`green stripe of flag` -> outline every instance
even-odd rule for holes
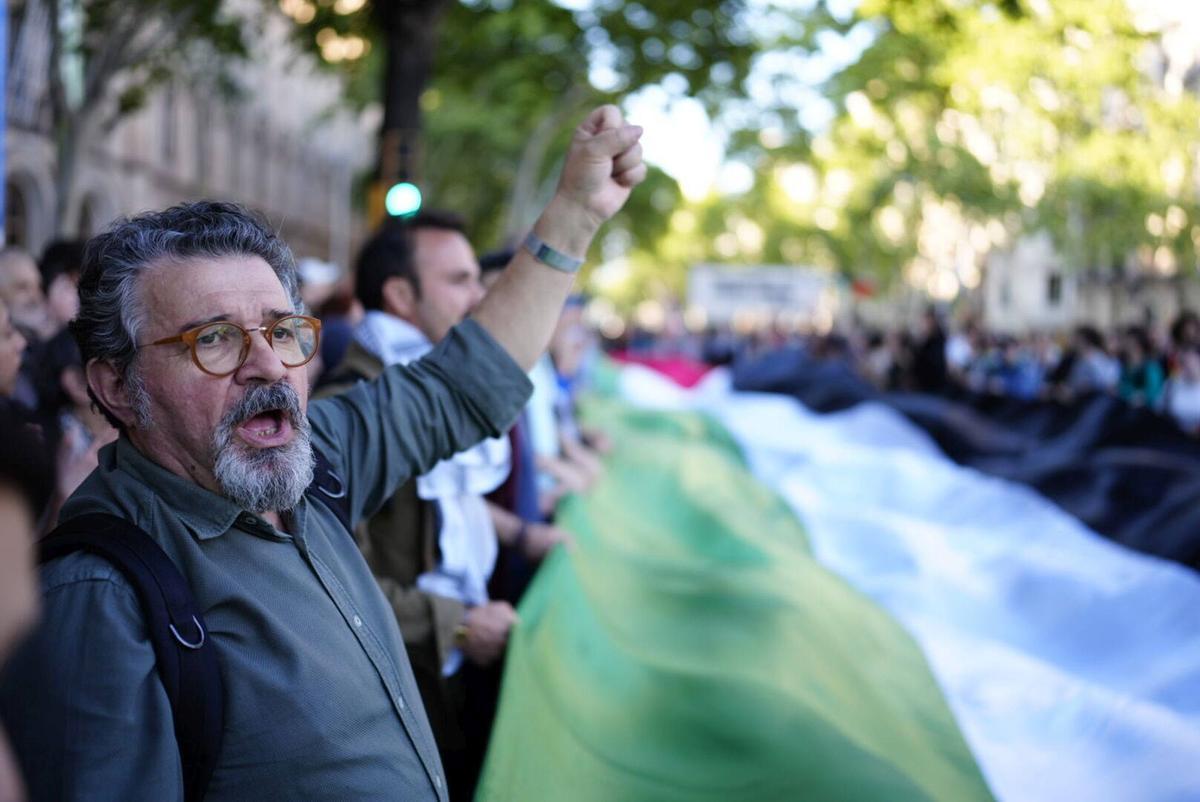
[[[563,510],[563,524],[577,535],[573,551],[551,555],[520,606],[521,623],[512,635],[497,724],[477,799],[558,802],[801,800],[840,802],[969,802],[992,797],[919,648],[890,616],[813,560],[802,528],[785,503],[751,476],[732,438],[713,420],[699,414],[638,411],[611,399],[590,406],[590,419],[610,432],[617,447],[607,461],[607,475],[588,497],[570,499]]]

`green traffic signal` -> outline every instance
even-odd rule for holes
[[[420,190],[415,184],[406,181],[394,184],[388,190],[385,197],[385,209],[390,216],[397,217],[408,217],[414,215],[420,210],[422,202],[422,195]]]

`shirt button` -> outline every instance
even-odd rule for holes
[[[402,697],[396,695],[395,701],[399,709],[403,710],[407,707]]]
[[[361,627],[363,623],[361,618],[356,615],[353,618],[353,623],[355,627]]]
[[[440,775],[434,775],[434,784],[436,788],[440,790],[442,786],[442,780]]]

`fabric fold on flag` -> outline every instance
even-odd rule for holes
[[[585,498],[572,498],[561,511],[563,524],[577,536],[574,548],[550,555],[520,605],[520,621],[510,640],[500,707],[477,799],[586,802],[689,801],[968,802],[993,798],[920,647],[889,613],[814,559],[808,540],[792,509],[747,468],[740,446],[712,416],[695,412],[644,410],[610,398],[590,404],[589,421],[608,430],[616,445],[598,487]]]
[[[786,499],[806,528],[816,559],[888,609],[918,640],[997,798],[1014,802],[1073,799],[1180,802],[1196,799],[1200,773],[1200,576],[1176,563],[1140,554],[1103,538],[1026,486],[990,476],[950,461],[927,434],[886,404],[867,402],[833,414],[818,414],[784,396],[732,392],[727,375],[715,374],[690,393],[646,370],[630,367],[621,376],[622,395],[639,408],[703,410],[722,423],[742,449],[754,474]]]

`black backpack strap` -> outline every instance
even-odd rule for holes
[[[192,596],[189,585],[168,556],[148,534],[121,517],[98,513],[78,516],[60,525],[39,543],[39,562],[44,563],[77,551],[85,551],[100,556],[117,568],[135,589],[145,617],[148,634],[155,653],[157,670],[168,695],[183,769],[184,797],[187,802],[198,802],[203,798],[217,761],[221,744],[223,720],[223,685],[214,645]]]
[[[305,491],[310,497],[320,501],[334,513],[347,531],[352,532],[350,501],[345,484],[333,468],[331,463],[320,450],[314,447],[313,452],[315,460],[313,481]]]

